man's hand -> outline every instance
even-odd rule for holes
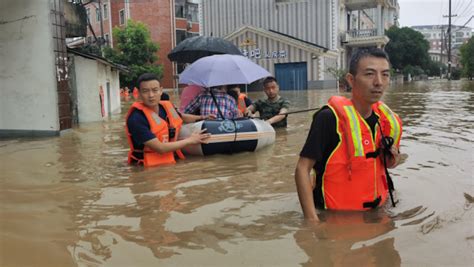
[[[206,133],[207,129],[202,129],[202,130],[194,132],[193,132],[191,136],[187,138],[188,142],[189,145],[198,144],[203,144],[201,143],[207,144],[211,135],[212,134]]]
[[[390,155],[386,158],[387,160],[387,168],[394,168],[399,165],[399,164],[401,161],[401,156],[398,148],[394,145],[389,149]]]
[[[205,116],[203,115],[201,115],[201,120],[216,120],[217,118],[218,117],[214,114],[210,114]]]
[[[312,222],[319,222],[317,215],[313,197],[313,185],[311,171],[316,161],[316,160],[304,157],[300,157],[297,164],[295,172],[295,179],[297,190],[298,195],[305,219]]]

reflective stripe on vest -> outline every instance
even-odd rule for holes
[[[356,157],[361,156],[365,156],[362,141],[362,136],[360,124],[358,117],[357,112],[354,107],[355,106],[344,106],[344,109],[347,115],[349,121],[351,132],[352,141],[354,148],[354,156]]]
[[[154,112],[150,115],[152,115],[152,117],[157,124],[160,125],[162,122],[162,120],[156,112]]]
[[[394,114],[388,106],[383,103],[378,106],[378,108],[384,115],[388,120],[390,124],[391,128],[390,129],[390,135],[394,140],[394,144],[398,144],[400,139],[401,133],[401,126]]]

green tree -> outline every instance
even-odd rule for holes
[[[386,31],[386,35],[390,40],[385,49],[389,55],[393,68],[400,70],[404,70],[408,66],[426,68],[430,63],[430,58],[428,54],[429,43],[420,32],[419,32],[407,27],[399,28],[394,26]]]
[[[447,68],[446,65],[440,62],[430,60],[430,61],[425,69],[426,74],[429,76],[440,76],[441,73],[445,73]]]
[[[462,45],[460,49],[461,60],[462,68],[463,75],[471,80],[473,79],[474,75],[474,37],[471,37],[468,42]]]
[[[113,30],[113,36],[116,43],[114,50],[110,47],[104,48],[104,56],[113,62],[124,65],[129,67],[130,72],[128,73],[121,74],[121,85],[124,86],[124,85],[132,87],[139,75],[145,72],[155,73],[161,79],[163,71],[162,66],[154,63],[157,59],[156,53],[159,49],[159,45],[151,40],[150,33],[146,25],[140,22],[129,20],[124,28],[115,27]]]
[[[348,90],[349,89],[349,85],[345,77],[348,72],[346,69],[341,69],[330,67],[328,69],[327,67],[327,72],[332,75],[333,75],[335,79],[339,82],[339,88],[344,90]]]

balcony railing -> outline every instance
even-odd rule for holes
[[[379,3],[383,6],[388,7],[396,7],[397,5],[398,0],[386,0],[382,1],[378,0],[345,0],[345,6],[350,10],[358,10],[372,8],[376,8]]]
[[[366,29],[360,30],[355,29],[347,31],[347,37],[351,39],[358,38],[365,38],[370,37],[377,36],[377,29]]]
[[[356,46],[366,46],[385,45],[389,39],[384,35],[378,34],[378,29],[366,29],[360,30],[354,29],[341,33],[341,45]]]

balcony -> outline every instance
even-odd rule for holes
[[[384,7],[395,8],[397,7],[398,1],[399,0],[345,0],[344,3],[347,9],[350,10],[361,10],[365,9],[376,8],[379,4]]]
[[[378,29],[363,29],[361,30],[353,29],[341,34],[341,41],[343,45],[355,47],[360,46],[384,46],[390,40],[384,35],[378,35]]]

